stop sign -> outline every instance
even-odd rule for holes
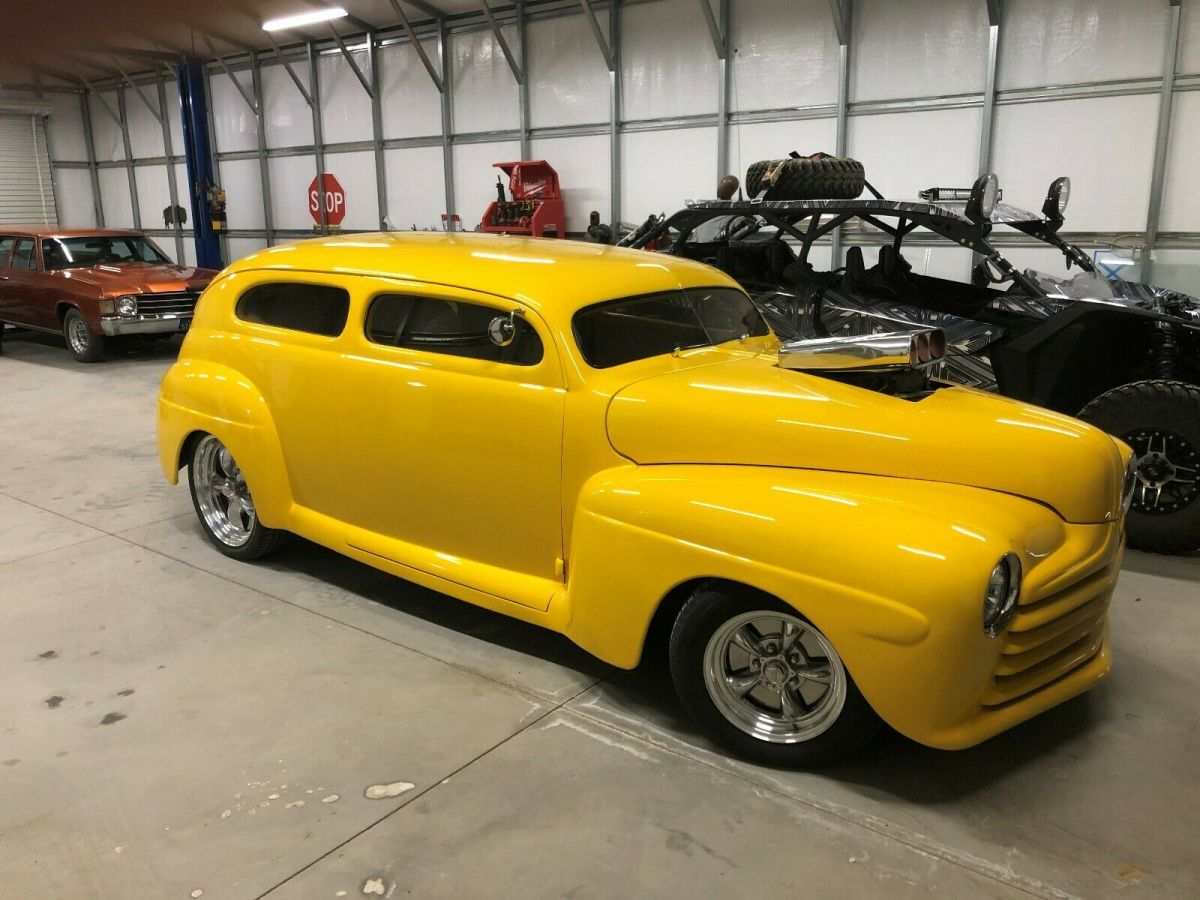
[[[333,226],[341,225],[346,212],[346,200],[344,190],[333,174],[327,172],[313,178],[308,189],[308,209],[317,225],[321,224],[321,210],[324,203],[327,224]]]

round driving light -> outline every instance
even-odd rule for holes
[[[117,299],[116,304],[116,310],[119,315],[124,316],[132,316],[137,314],[137,302],[135,298],[131,296],[124,296]]]
[[[1021,570],[1019,561],[1015,554],[1009,552],[996,565],[993,569],[986,588],[983,606],[983,625],[985,633],[990,637],[996,637],[1007,627],[1015,611],[1020,591]]]
[[[990,218],[995,209],[999,194],[998,181],[995,175],[988,175],[984,180],[980,206],[980,211],[985,218]]]
[[[1071,184],[1070,178],[1065,176],[1057,179],[1058,189],[1057,203],[1059,215],[1065,213],[1070,195]]]

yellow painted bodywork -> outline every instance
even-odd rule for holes
[[[577,351],[570,322],[578,308],[604,300],[683,287],[737,286],[719,271],[684,260],[587,244],[484,235],[350,235],[267,249],[224,270],[202,297],[178,361],[164,377],[158,408],[159,451],[165,476],[176,483],[190,436],[211,432],[226,444],[244,471],[261,519],[416,583],[565,634],[595,655],[622,668],[638,664],[651,618],[665,598],[703,579],[724,579],[760,589],[794,606],[832,641],[867,699],[886,722],[916,740],[942,748],[969,746],[1091,687],[1109,671],[1106,614],[1123,548],[1121,482],[1129,451],[1101,432],[1065,416],[963,388],[947,388],[915,403],[776,366],[775,338],[750,338],[594,371]],[[522,310],[546,349],[539,365],[518,366],[374,344],[363,333],[370,299],[390,291]],[[255,284],[282,280],[338,285],[350,292],[349,324],[332,338],[246,323],[235,316],[236,298]],[[1020,609],[1005,635],[987,638],[981,624],[983,590],[994,565],[1008,551],[1020,556],[1025,575]]]

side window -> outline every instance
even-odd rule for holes
[[[342,334],[348,315],[349,295],[346,290],[334,286],[280,282],[257,285],[247,290],[237,301],[236,316],[244,321],[332,337]]]
[[[11,264],[11,268],[15,270],[36,270],[37,266],[35,261],[34,246],[33,240],[18,240],[16,244]]]
[[[0,268],[7,268],[9,264],[9,260],[15,239],[10,237],[0,237]]]
[[[393,294],[382,294],[373,299],[368,310],[365,331],[368,340],[380,344],[517,365],[535,365],[543,358],[543,345],[535,329],[522,316],[515,317],[516,331],[513,340],[506,346],[497,346],[489,336],[489,327],[496,318],[507,318],[507,314],[498,309],[461,301]]]

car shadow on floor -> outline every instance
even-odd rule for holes
[[[158,339],[133,336],[107,340],[104,357],[100,362],[91,364],[77,362],[67,349],[62,336],[10,328],[5,330],[0,347],[0,358],[41,365],[51,368],[68,371],[110,367],[124,363],[154,362],[159,363],[170,361],[177,357],[181,342],[176,335]]]

